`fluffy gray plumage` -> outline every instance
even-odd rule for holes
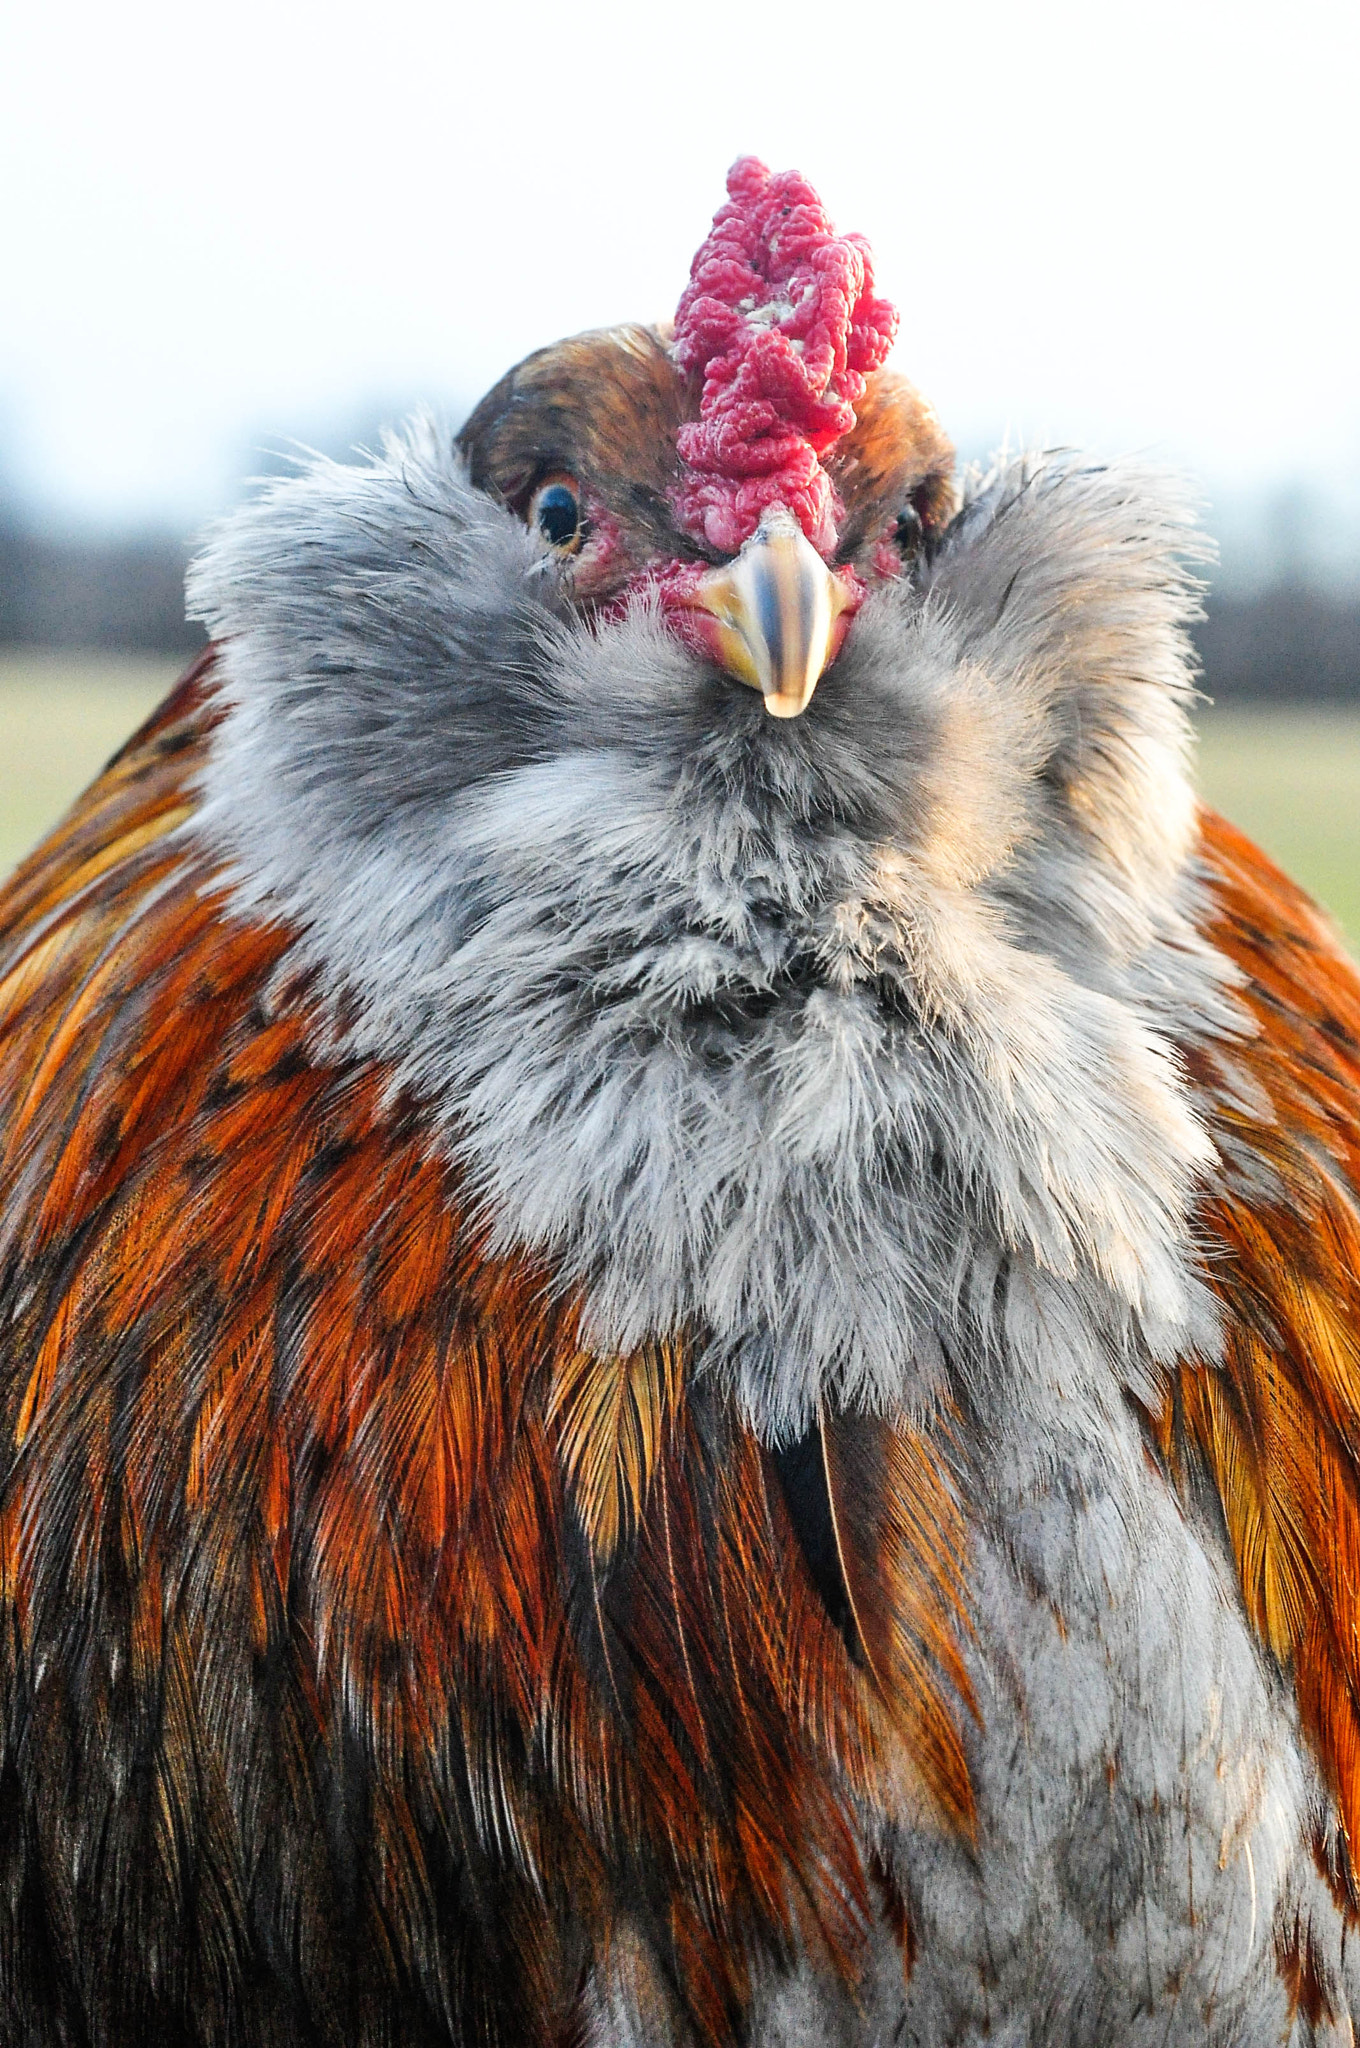
[[[433,1103],[508,1241],[538,1245],[588,1291],[594,1340],[624,1347],[683,1323],[703,1328],[767,1437],[802,1426],[821,1390],[880,1405],[928,1397],[944,1350],[967,1358],[1004,1263],[1029,1287],[1071,1281],[1130,1363],[1207,1337],[1182,1237],[1188,1191],[1205,1153],[1157,1028],[1169,1000],[1180,1022],[1215,1012],[1214,971],[1183,915],[1187,837],[1184,515],[1120,472],[1017,462],[981,489],[929,569],[873,596],[803,719],[782,725],[678,645],[644,609],[596,632],[563,612],[550,565],[517,521],[468,487],[457,460],[423,427],[364,470],[319,466],[236,518],[195,570],[192,601],[220,639],[233,707],[207,779],[203,825],[231,858],[242,897],[299,925],[332,985],[360,995],[345,1033]]]
[[[505,1243],[536,1246],[585,1289],[592,1340],[620,1348],[681,1325],[703,1334],[705,1369],[730,1376],[767,1441],[798,1431],[823,1396],[916,1413],[949,1396],[984,1479],[974,1572],[980,1724],[973,1761],[986,1859],[907,1826],[888,1844],[922,1935],[910,1990],[895,1976],[858,2017],[820,2011],[813,1978],[772,1989],[763,2040],[1267,2042],[1288,2029],[1267,1931],[1292,1912],[1312,1918],[1323,1968],[1340,1981],[1339,1921],[1300,1848],[1323,1811],[1288,1696],[1250,1640],[1221,1541],[1145,1480],[1141,1437],[1126,1405],[1156,1362],[1217,1341],[1186,1223],[1210,1155],[1166,1040],[1236,1029],[1225,967],[1195,935],[1186,716],[1191,527],[1175,496],[1138,471],[1024,457],[979,484],[931,560],[872,595],[803,718],[786,724],[679,646],[645,607],[593,629],[560,602],[552,562],[512,516],[472,489],[450,446],[422,424],[364,468],[312,467],[225,524],[192,575],[192,604],[221,641],[227,700],[195,823],[227,860],[241,904],[289,920],[335,1001],[333,1031],[427,1100]],[[601,1988],[598,2039],[634,2038],[625,1989]]]

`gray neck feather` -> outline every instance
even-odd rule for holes
[[[1213,1160],[1166,1039],[1232,1028],[1224,967],[1196,936],[1187,864],[1196,827],[1186,771],[1191,522],[1164,484],[1137,471],[1020,459],[979,485],[932,562],[872,595],[803,718],[783,723],[672,641],[647,607],[593,630],[560,603],[553,568],[517,521],[473,490],[448,443],[420,423],[360,469],[317,463],[223,525],[194,570],[191,602],[220,640],[227,714],[214,743],[196,829],[227,864],[241,910],[287,920],[323,979],[346,1050],[379,1058],[421,1098],[492,1215],[500,1243],[538,1247],[585,1294],[591,1340],[619,1348],[684,1324],[769,1437],[802,1427],[820,1397],[922,1410],[948,1375],[974,1399],[1054,1415],[1078,1391],[1099,1409],[1166,1357],[1215,1339],[1187,1232],[1187,1205]]]

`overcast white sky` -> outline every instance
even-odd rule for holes
[[[490,6],[167,0],[0,0],[0,477],[58,519],[195,521],[231,494],[254,446],[272,434],[325,434],[425,395],[452,407],[475,396],[521,353],[566,331],[672,310],[735,154],[748,149],[811,176],[839,224],[867,232],[904,319],[896,357],[970,449],[1003,434],[1164,453],[1217,487],[1263,493],[1295,477],[1352,506],[1360,473],[1358,151],[1360,8],[1356,0],[1174,0],[1037,0],[667,6],[584,0]]]

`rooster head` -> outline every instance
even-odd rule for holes
[[[775,175],[748,156],[728,173],[728,196],[695,258],[673,324],[589,333],[537,352],[508,374],[476,409],[460,437],[475,483],[503,499],[541,538],[570,603],[600,617],[617,616],[636,602],[652,603],[679,639],[737,681],[757,688],[773,716],[797,717],[841,647],[870,586],[895,576],[950,515],[953,452],[932,411],[909,384],[883,367],[897,329],[896,309],[875,294],[871,253],[862,237],[836,234],[814,189],[797,171]]]

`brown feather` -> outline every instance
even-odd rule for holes
[[[1208,1248],[1205,1271],[1224,1309],[1225,1349],[1222,1369],[1187,1361],[1153,1429],[1165,1453],[1184,1478],[1198,1459],[1220,1497],[1249,1615],[1279,1663],[1293,1672],[1302,1718],[1337,1797],[1352,1858],[1360,1841],[1360,976],[1315,907],[1245,838],[1212,813],[1203,814],[1201,851],[1211,906],[1207,933],[1239,970],[1251,1034],[1229,1048],[1187,1047],[1185,1061],[1222,1161],[1220,1180],[1202,1205],[1200,1223]]]
[[[977,1816],[959,1728],[957,1701],[975,1712],[972,1690],[961,1654],[959,1638],[967,1633],[963,1573],[968,1538],[957,1498],[937,1448],[921,1432],[878,1416],[824,1409],[821,1436],[837,1551],[858,1637],[878,1691],[950,1827],[971,1834]]]
[[[898,517],[909,508],[915,510],[925,534],[939,533],[955,508],[954,451],[932,407],[906,378],[888,369],[871,376],[864,396],[856,407],[856,424],[830,452],[826,466],[849,515],[841,532],[841,553],[847,556],[884,529],[891,531]]]
[[[560,1453],[576,1506],[598,1564],[608,1567],[621,1543],[632,1538],[643,1513],[665,1433],[671,1427],[678,1399],[683,1355],[678,1345],[661,1342],[621,1358],[576,1351],[558,1361],[549,1412],[560,1431]]]
[[[680,474],[675,438],[683,421],[697,412],[697,401],[679,378],[661,332],[651,327],[624,326],[565,339],[526,358],[481,401],[458,435],[474,483],[521,509],[539,476],[556,469],[571,472],[657,538],[668,530],[668,494]]]

